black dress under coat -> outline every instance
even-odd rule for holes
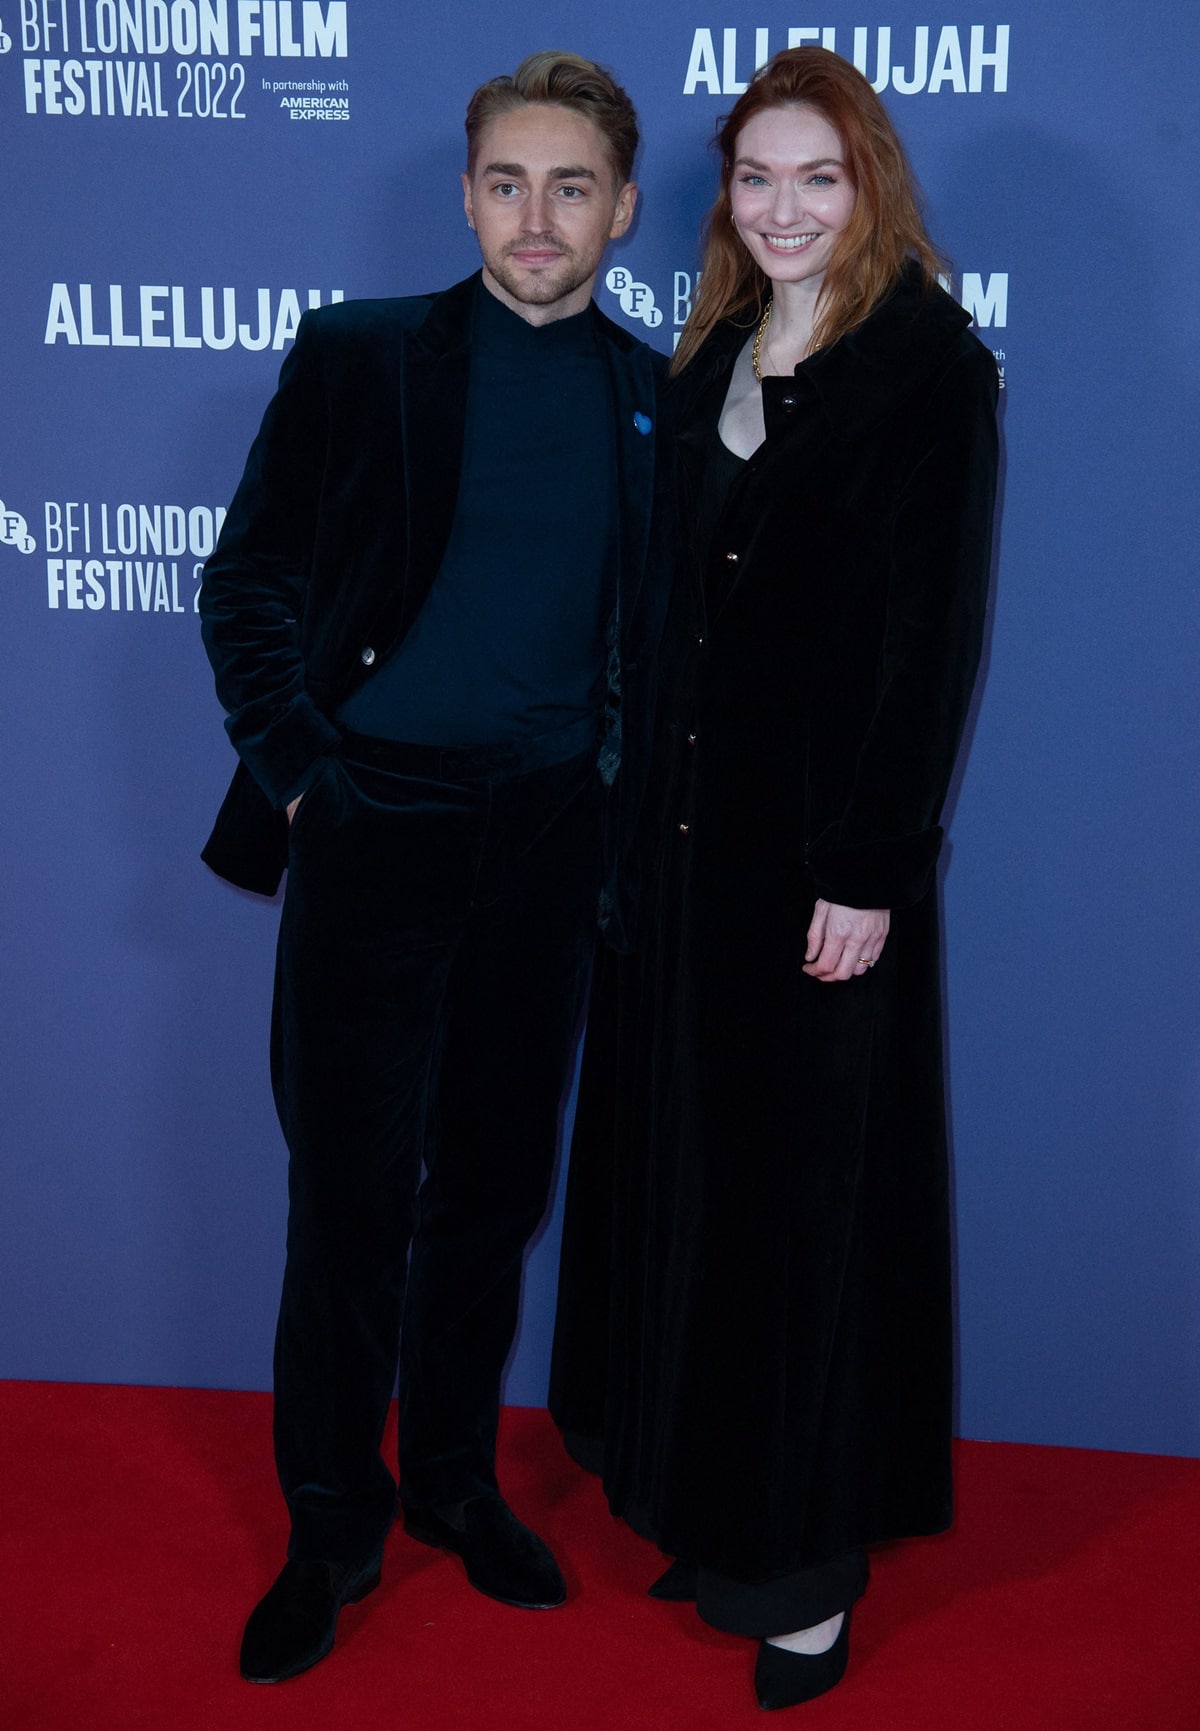
[[[768,1581],[873,1542],[941,1530],[950,1523],[951,1305],[936,880],[940,816],[977,672],[984,620],[997,459],[996,364],[956,302],[912,271],[859,329],[764,387],[766,439],[735,480],[706,545],[692,547],[673,600],[662,670],[654,768],[641,833],[642,925],[633,957],[604,956],[597,971],[571,1164],[551,1393],[555,1419],[601,1466],[611,1507],[664,1550],[741,1581]],[[718,327],[679,383],[684,523],[705,522],[707,458],[746,323]],[[800,971],[815,900],[892,909],[891,934],[869,975],[827,985]]]

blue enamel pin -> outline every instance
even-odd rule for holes
[[[653,424],[652,419],[641,411],[634,411],[633,420],[635,428],[640,434],[647,435],[651,432]]]

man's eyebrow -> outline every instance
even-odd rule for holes
[[[599,182],[596,172],[584,166],[562,166],[552,168],[549,172],[549,178],[556,180],[587,180],[593,182]],[[528,172],[524,165],[514,163],[494,162],[488,164],[483,171],[485,175],[503,175],[513,179],[524,178]]]

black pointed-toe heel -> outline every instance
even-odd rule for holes
[[[846,1610],[840,1631],[829,1649],[816,1655],[798,1653],[774,1645],[765,1639],[760,1642],[755,1669],[755,1690],[760,1708],[769,1710],[798,1705],[815,1698],[831,1689],[841,1680],[847,1667],[851,1610]]]
[[[698,1570],[696,1565],[677,1559],[647,1588],[647,1596],[657,1600],[671,1602],[687,1602],[696,1600],[698,1592]]]

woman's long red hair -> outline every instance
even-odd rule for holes
[[[851,218],[835,242],[819,299],[812,348],[827,347],[861,323],[895,284],[908,260],[917,261],[928,284],[934,283],[942,264],[925,231],[912,172],[892,121],[868,80],[848,61],[823,48],[812,46],[781,51],[757,72],[729,115],[719,125],[715,142],[721,153],[720,189],[705,224],[705,247],[700,288],[671,365],[674,374],[686,367],[718,322],[749,307],[759,317],[770,287],[766,275],[751,258],[732,222],[730,191],[737,139],[748,122],[761,111],[804,103],[818,110],[840,136],[846,169],[858,193]]]

